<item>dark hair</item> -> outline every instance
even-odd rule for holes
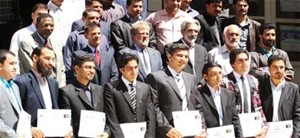
[[[205,64],[202,70],[202,74],[204,75],[205,73],[207,75],[208,74],[208,70],[211,68],[216,67],[218,67],[222,69],[221,65],[218,64],[214,62],[209,62]]]
[[[84,32],[86,33],[90,33],[89,32],[91,28],[96,28],[97,27],[101,28],[99,23],[88,23],[84,28]]]
[[[93,1],[96,1],[102,4],[102,0],[85,0],[85,5],[89,7],[90,6],[91,6]]]
[[[235,49],[231,51],[229,56],[230,62],[231,65],[235,63],[236,59],[236,55],[237,56],[242,53],[245,53],[247,56],[249,60],[249,52],[247,50],[240,48],[236,49]]]
[[[97,13],[99,12],[94,9],[88,9],[84,10],[84,12],[82,13],[82,17],[86,18],[88,15],[88,13],[93,12],[97,12]]]
[[[7,57],[7,53],[8,54],[15,56],[16,55],[12,52],[5,49],[0,49],[0,63],[2,63],[3,64]]]
[[[31,55],[31,59],[33,59],[34,54],[35,55],[39,57],[40,56],[43,49],[47,49],[52,51],[54,50],[50,47],[45,46],[43,47],[38,47],[34,48],[34,49]]]
[[[44,9],[48,10],[48,9],[47,5],[46,5],[42,3],[39,3],[35,4],[32,8],[32,13],[36,12],[38,9]]]
[[[268,66],[269,68],[274,61],[279,61],[280,60],[284,61],[284,58],[282,56],[276,55],[272,55],[272,56],[268,58]],[[285,65],[285,62],[284,63]]]
[[[214,3],[223,2],[223,0],[206,0],[205,3],[206,4]]]
[[[87,53],[83,51],[75,51],[74,54],[72,63],[73,67],[77,65],[78,66],[82,66],[82,64],[84,64],[86,62],[94,62],[94,57],[92,53]]]
[[[173,55],[176,51],[177,50],[189,50],[189,48],[186,44],[178,43],[173,43],[168,49],[168,51],[167,49],[168,54]]]
[[[259,34],[262,35],[266,29],[272,29],[276,30],[276,26],[274,24],[270,23],[265,23],[262,25],[261,26],[259,29]]]
[[[52,18],[53,20],[53,17],[49,14],[47,14],[43,13],[39,15],[37,19],[37,23],[36,21],[37,25],[40,24],[41,24],[41,20],[45,18]]]
[[[117,61],[118,65],[118,67],[119,69],[124,68],[127,63],[132,60],[135,60],[137,63],[138,65],[139,63],[138,57],[134,54],[132,53],[124,53],[121,55],[120,56],[118,59],[118,63]]]
[[[239,1],[244,1],[248,4],[249,4],[249,0],[233,0],[233,5],[237,5],[235,4]]]
[[[126,6],[130,6],[133,2],[138,2],[142,1],[143,3],[143,0],[127,0],[126,5]]]

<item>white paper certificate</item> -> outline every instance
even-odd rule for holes
[[[81,137],[96,137],[103,133],[104,131],[106,117],[105,119],[105,113],[101,112],[93,111],[81,110],[80,121],[80,125],[78,135]]]
[[[256,112],[258,113],[251,113],[239,114],[240,122],[241,124],[244,137],[252,137],[259,133],[262,127],[262,121],[260,113]]]
[[[137,123],[126,123],[120,124],[120,126],[123,132],[124,138],[143,138],[145,137],[145,133],[147,128],[146,127],[146,122],[141,122]]]
[[[202,129],[202,125],[201,116],[199,113],[199,111],[176,111],[172,112],[172,113],[174,121],[174,125],[176,129],[180,132],[182,136],[194,136],[200,134]]]
[[[69,133],[70,129],[71,117],[71,110],[59,109],[50,110],[48,109],[38,109],[38,118],[37,127],[42,130],[42,131],[46,137],[62,137]]]
[[[26,112],[25,111],[21,111],[19,115],[19,118],[17,128],[16,130],[17,134],[22,135],[26,138],[32,138],[31,129],[31,115],[30,115]]]
[[[224,126],[212,128],[208,128],[207,131],[207,136],[208,134],[207,138],[235,138],[235,135],[233,125],[226,125],[228,126]]]
[[[267,123],[268,127],[268,131],[266,137],[264,138],[291,138],[293,131],[293,124],[292,120],[288,120],[288,121],[270,122]]]

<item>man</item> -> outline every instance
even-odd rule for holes
[[[95,111],[104,112],[103,89],[102,87],[91,82],[95,74],[95,67],[94,58],[92,54],[87,54],[81,51],[77,51],[74,53],[76,56],[73,64],[76,77],[76,81],[74,81],[70,84],[59,89],[59,93],[58,102],[60,109],[71,109],[72,113],[72,125],[75,137],[78,138],[78,134],[80,123],[80,116],[82,110],[90,110]],[[106,126],[104,133],[99,137],[103,138],[107,138],[109,135],[109,130]]]
[[[272,55],[268,60],[268,65],[270,74],[270,78],[266,78],[266,79],[260,82],[260,95],[262,103],[262,108],[266,116],[267,122],[272,122],[289,120],[293,120],[293,133],[292,138],[298,138],[300,134],[299,129],[300,131],[300,99],[299,86],[293,82],[285,81],[285,75],[286,63],[284,58],[278,55]]]
[[[138,68],[139,64],[139,60],[137,56],[133,54],[129,53],[125,53],[119,57],[118,62],[118,68],[122,75],[121,79],[106,84],[104,88],[105,110],[107,118],[108,124],[112,132],[112,138],[119,138],[124,137],[120,124],[124,123],[147,122],[147,128],[146,132],[145,137],[150,138],[155,138],[155,111],[151,99],[152,90],[150,86],[144,83],[140,82],[136,80],[138,75],[139,70]]]
[[[238,114],[236,110],[235,98],[234,94],[230,91],[224,88],[220,87],[220,83],[222,82],[222,76],[223,76],[221,67],[219,64],[212,62],[208,62],[208,63],[204,65],[203,72],[202,70],[204,80],[207,81],[205,85],[201,87],[200,92],[200,97],[201,105],[203,106],[203,110],[205,118],[205,121],[207,128],[217,127],[222,126],[229,125],[233,125],[234,127],[235,137],[238,138],[242,138],[243,136],[242,130],[239,119]]]
[[[208,52],[212,49],[216,47],[219,47],[223,45],[223,39],[221,33],[221,23],[219,17],[217,16],[221,13],[223,4],[222,1],[223,0],[207,0],[205,4],[206,8],[206,12],[202,14],[195,17],[195,19],[199,21],[202,29],[201,30],[198,34],[198,39],[197,37],[196,43],[201,44],[206,48]]]
[[[224,82],[227,88],[228,89],[235,93],[236,105],[237,111],[239,114],[243,113],[247,113],[256,112],[260,113],[264,126],[260,132],[255,136],[258,137],[263,137],[265,136],[267,131],[266,120],[264,113],[261,106],[261,100],[259,94],[258,84],[258,80],[254,77],[252,75],[248,75],[249,66],[250,60],[249,54],[246,50],[242,49],[235,49],[230,52],[229,58],[230,56],[230,63],[233,69],[233,71],[226,76],[228,80],[228,83],[225,79]]]
[[[106,46],[105,47],[100,45],[102,39],[100,38],[102,37],[100,28],[99,24],[97,24],[91,23],[86,26],[84,35],[88,41],[88,45],[84,48],[81,50],[87,53],[91,53],[94,55],[96,68],[96,73],[92,82],[102,86],[107,83],[115,80],[118,79],[118,72],[115,60],[113,56],[114,51],[112,47]]]
[[[163,70],[151,73],[147,76],[146,81],[154,90],[153,102],[156,108],[159,108],[163,114],[163,116],[157,116],[156,121],[157,119],[158,128],[156,137],[160,138],[163,137],[176,137],[174,138],[182,137],[181,135],[174,127],[172,112],[177,111],[198,110],[201,115],[202,119],[202,124],[203,128],[206,128],[205,124],[204,119],[202,108],[198,100],[199,94],[195,91],[196,85],[196,81],[194,76],[181,70],[188,64],[189,51],[189,47],[184,44],[174,43],[176,44],[171,45],[168,52],[168,66]],[[202,130],[198,137],[205,137],[206,135],[204,131]]]
[[[195,10],[190,7],[190,5],[192,1],[193,0],[182,0],[181,3],[180,9],[185,12],[189,14],[192,18],[197,17],[195,16],[199,15],[198,11]]]
[[[163,68],[162,60],[160,52],[154,49],[149,47],[149,33],[151,28],[150,27],[148,23],[144,21],[137,21],[136,23],[132,24],[132,27],[130,31],[132,38],[132,46],[129,47],[131,48],[125,48],[120,51],[119,52],[117,57],[118,57],[124,53],[131,53],[135,54],[138,58],[139,62],[139,68],[138,73],[137,80],[143,82],[145,81],[147,75],[152,72],[157,71]]]
[[[222,69],[223,75],[226,75],[232,72],[233,70],[230,64],[229,63],[229,55],[232,50],[235,49],[239,48],[239,42],[241,34],[241,32],[240,28],[236,25],[233,24],[226,27],[225,27],[223,35],[224,35],[225,43],[223,46],[214,48],[210,51],[208,53],[208,61],[211,62],[215,62],[222,66]]]
[[[102,20],[110,24],[110,23],[115,21],[119,19],[125,15],[125,11],[123,7],[120,5],[114,2],[114,0],[102,0],[103,4],[103,15],[102,13],[101,20]]]
[[[180,26],[183,21],[192,18],[185,12],[180,10],[181,0],[164,0],[165,4],[165,9],[161,10],[160,10],[149,15],[146,19],[146,21],[150,22],[152,26],[153,26],[157,41],[157,50],[161,52],[162,53],[164,53],[164,46],[169,43],[177,41],[181,38],[182,38],[182,34],[180,32]]]
[[[261,24],[258,22],[249,18],[247,14],[248,14],[249,4],[249,0],[233,0],[233,7],[235,11],[235,17],[229,18],[222,20],[222,31],[223,29],[223,28],[231,24],[235,24],[239,26],[241,30],[241,37],[239,45],[242,48],[247,50],[248,51],[254,51],[256,48],[258,37],[258,31]]]
[[[33,34],[28,36],[22,40],[20,46],[18,54],[19,54],[20,73],[22,74],[29,71],[33,63],[31,56],[32,53],[35,47],[50,47],[54,50],[55,54],[55,63],[54,65],[55,69],[51,77],[55,78],[59,84],[59,86],[64,86],[65,84],[65,69],[63,65],[62,54],[62,47],[60,47],[59,42],[57,38],[58,36],[53,35],[52,32],[54,28],[54,21],[52,16],[48,14],[42,14],[38,16],[37,21],[37,29]]]
[[[208,58],[207,52],[205,48],[201,45],[200,44],[196,44],[195,41],[200,30],[201,29],[200,24],[197,20],[193,19],[192,20],[188,20],[184,21],[181,25],[181,32],[183,36],[180,40],[173,43],[169,44],[165,46],[166,52],[168,51],[167,49],[172,45],[175,43],[177,43],[186,44],[189,48],[189,58],[187,66],[182,70],[184,71],[193,74],[196,78],[197,82],[200,82],[202,78],[202,74],[201,74],[204,64],[207,62]]]
[[[20,90],[20,95],[23,107],[26,112],[31,115],[31,124],[33,127],[37,127],[37,115],[38,109],[58,109],[58,102],[57,104],[58,96],[58,85],[57,81],[49,77],[52,74],[54,65],[55,54],[52,48],[48,47],[36,47],[33,51],[31,57],[33,62],[32,67],[30,71],[24,74],[17,77],[15,81],[18,86],[19,86]],[[37,128],[38,129],[37,133],[32,133],[33,137],[44,136],[43,132]]]
[[[254,52],[251,52],[251,63],[249,75],[250,74],[254,76],[260,80],[265,78],[268,74],[268,64],[267,62],[269,57],[273,55],[278,55],[284,58],[285,65],[285,72],[284,76],[286,80],[292,80],[294,77],[294,70],[291,64],[287,53],[284,51],[280,49],[276,48],[275,43],[276,45],[276,26],[270,23],[266,23],[261,26],[259,31],[260,45],[260,49],[258,49]]]
[[[19,88],[13,81],[14,78],[16,74],[16,68],[17,61],[16,57],[12,52],[5,50],[1,49],[3,50],[0,50],[0,99],[0,131],[0,136],[1,138],[5,138],[18,137],[16,130],[20,113],[23,109],[22,110],[22,106],[19,93]]]
[[[120,19],[116,21],[111,23],[111,43],[113,46],[115,50],[115,55],[121,50],[125,48],[125,47],[129,47],[130,48],[133,44],[132,39],[127,39],[132,37],[130,31],[133,23],[137,22],[142,20],[141,15],[141,13],[144,7],[143,6],[143,0],[127,0],[127,7],[126,5],[127,10],[127,14]],[[150,34],[150,38],[149,47],[156,48],[156,41],[152,27],[151,26]]]

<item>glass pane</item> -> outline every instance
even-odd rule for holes
[[[285,18],[300,19],[300,1],[298,0],[276,0],[276,17],[279,18]]]

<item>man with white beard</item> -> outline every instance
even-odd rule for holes
[[[229,73],[233,71],[233,70],[229,62],[229,56],[230,52],[234,49],[239,48],[239,44],[238,46],[240,40],[241,32],[240,28],[236,25],[233,24],[226,27],[225,28],[223,32],[225,43],[223,46],[214,48],[210,51],[208,53],[208,61],[211,62],[215,62],[222,66],[222,71],[223,75],[229,74]]]
[[[184,71],[193,74],[196,78],[197,82],[199,82],[202,78],[202,71],[204,64],[206,64],[208,58],[206,48],[205,49],[202,45],[198,44],[195,43],[198,34],[201,28],[199,21],[198,21],[194,19],[184,21],[181,25],[181,32],[183,36],[180,40],[177,41],[166,45],[165,48],[165,55],[167,55],[169,47],[175,43],[179,43],[186,44],[189,48],[189,60],[187,66],[182,70]],[[167,62],[167,58],[163,61]]]

